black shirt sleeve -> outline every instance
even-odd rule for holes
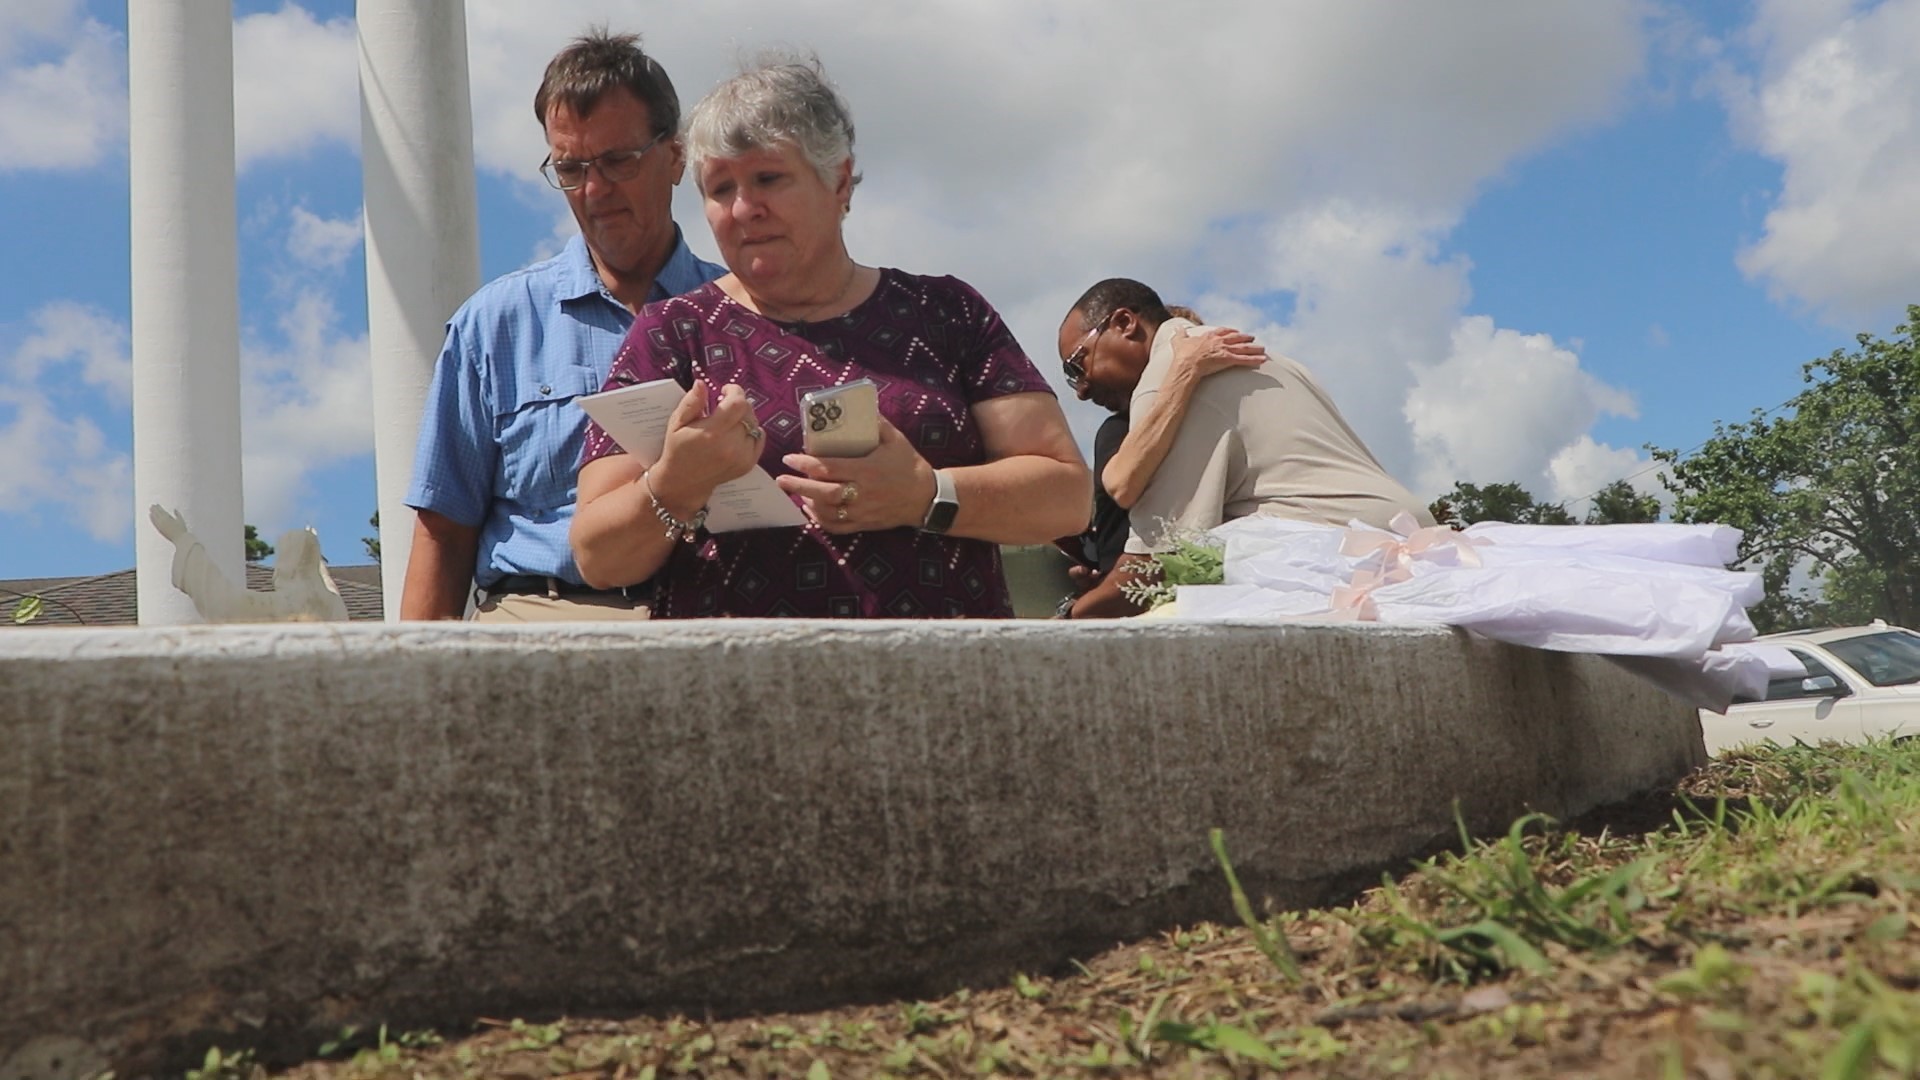
[[[1113,414],[1101,425],[1095,436],[1093,469],[1095,485],[1094,504],[1087,536],[1101,572],[1109,572],[1124,551],[1129,531],[1129,513],[1110,498],[1100,478],[1105,466],[1118,450],[1131,428],[1127,414]]]

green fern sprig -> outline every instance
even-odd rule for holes
[[[1152,580],[1123,583],[1120,588],[1125,597],[1146,610],[1151,610],[1175,599],[1177,586],[1220,584],[1224,581],[1224,548],[1211,540],[1205,533],[1189,533],[1176,537],[1174,550],[1149,555],[1153,565]]]

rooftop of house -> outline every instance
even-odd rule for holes
[[[0,613],[11,613],[20,599],[37,595],[42,601],[41,613],[27,624],[34,627],[135,625],[137,621],[137,576],[134,568],[93,576],[0,580]],[[328,566],[329,573],[347,607],[349,619],[377,621],[383,619],[383,599],[379,565]],[[273,589],[273,567],[251,562],[246,566],[246,587],[260,592]],[[16,626],[11,618],[0,618],[0,628]]]

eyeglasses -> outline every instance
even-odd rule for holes
[[[1063,369],[1071,387],[1076,390],[1084,383],[1087,374],[1084,362],[1092,344],[1107,326],[1118,309],[1107,313],[1098,323],[1088,330],[1078,347],[1062,361]]]
[[[638,149],[610,151],[589,159],[579,160],[546,158],[539,170],[552,187],[564,191],[573,191],[584,185],[590,168],[597,168],[608,183],[618,183],[632,180],[639,173],[643,157],[668,134],[663,131]]]

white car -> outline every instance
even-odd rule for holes
[[[1806,666],[1805,675],[1777,675],[1770,682],[1765,700],[1735,702],[1723,716],[1702,710],[1701,723],[1708,753],[1770,741],[1783,745],[1823,742],[1858,743],[1874,737],[1912,737],[1920,734],[1920,633],[1876,621],[1874,625],[1769,635],[1755,642],[1785,648]]]

